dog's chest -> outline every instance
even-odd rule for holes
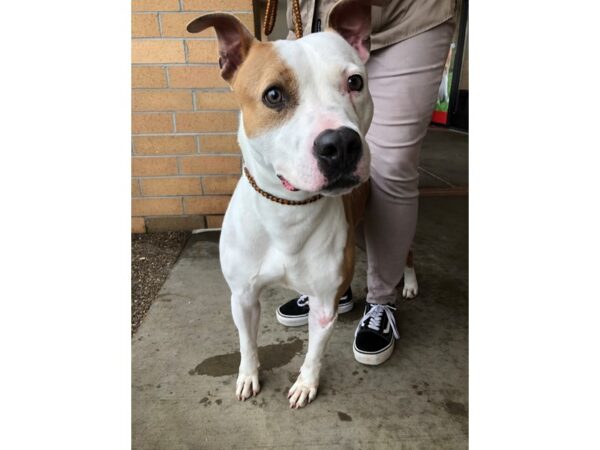
[[[308,220],[271,222],[267,225],[269,229],[270,241],[263,258],[260,270],[261,275],[290,287],[307,293],[323,284],[334,284],[341,275],[341,269],[344,255],[343,250],[346,244],[348,236],[348,225],[345,218],[342,202],[336,202],[326,208],[321,215],[317,214],[312,220]]]

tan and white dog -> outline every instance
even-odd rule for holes
[[[308,351],[298,377],[288,393],[290,407],[303,407],[316,397],[322,358],[336,320],[338,300],[350,284],[354,263],[354,225],[361,215],[367,197],[370,155],[365,136],[372,118],[373,104],[368,88],[364,63],[367,59],[371,8],[368,1],[343,0],[330,11],[327,31],[308,35],[295,41],[260,42],[232,15],[218,13],[201,16],[188,24],[188,31],[195,33],[213,26],[218,37],[220,73],[232,88],[241,110],[238,138],[245,165],[245,174],[238,183],[224,218],[220,241],[220,259],[223,273],[232,293],[231,304],[233,318],[239,333],[241,358],[236,387],[236,396],[242,401],[259,392],[259,364],[257,348],[260,309],[259,294],[268,285],[279,284],[310,296],[309,333]]]

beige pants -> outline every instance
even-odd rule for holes
[[[372,52],[367,64],[369,86],[374,102],[374,118],[366,138],[372,152],[371,175],[371,196],[367,205],[364,227],[364,242],[366,246],[368,265],[367,282],[368,290],[367,301],[371,303],[395,303],[397,287],[402,278],[406,259],[415,233],[418,211],[418,169],[420,149],[428,128],[435,103],[454,28],[453,21],[448,21],[434,28],[391,46]]]

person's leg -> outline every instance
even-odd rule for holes
[[[374,118],[366,138],[371,150],[371,192],[365,213],[364,238],[367,254],[367,303],[364,314],[357,327],[353,348],[356,360],[361,363],[371,365],[381,364],[391,356],[394,348],[394,339],[399,337],[395,322],[392,305],[396,302],[397,288],[403,276],[406,260],[415,233],[418,210],[418,167],[421,145],[432,115],[454,27],[450,21],[437,27],[401,42],[372,53],[367,65],[369,87],[374,100]]]
[[[366,138],[372,153],[371,172],[371,194],[365,216],[365,240],[368,262],[367,284],[368,288],[367,302],[382,304],[395,303],[396,289],[402,278],[406,259],[415,233],[418,210],[418,166],[420,149],[427,130],[435,103],[454,27],[450,21],[441,25],[401,42],[372,53],[367,65],[369,86],[374,102],[374,118]]]

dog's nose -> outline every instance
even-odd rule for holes
[[[314,142],[314,151],[318,161],[329,169],[342,172],[348,172],[355,169],[356,165],[362,154],[362,141],[360,135],[355,131],[347,127],[341,127],[336,129],[329,129],[322,132],[318,135]]]

